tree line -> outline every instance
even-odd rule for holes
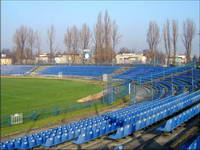
[[[158,25],[155,21],[151,21],[149,22],[149,26],[147,34],[147,42],[149,46],[150,54],[150,59],[154,61],[159,60],[157,57],[158,49],[158,45],[159,43],[163,38],[165,51],[165,56],[167,60],[167,64],[168,66],[170,62],[170,58],[172,55],[173,60],[173,64],[175,64],[175,60],[177,52],[177,44],[179,33],[178,26],[178,22],[177,20],[173,20],[171,21],[167,20],[164,24],[163,27],[163,31],[161,35],[160,33],[160,29]],[[182,42],[185,48],[186,61],[189,62],[191,61],[192,43],[193,40],[195,36],[196,26],[195,28],[195,23],[190,19],[186,19],[183,23],[183,33],[181,34],[180,35]]]
[[[73,63],[75,60],[75,55],[79,54],[85,49],[92,49],[94,57],[95,63],[112,63],[115,57],[116,53],[116,47],[119,43],[122,36],[119,32],[118,26],[115,20],[112,20],[107,11],[98,14],[96,23],[93,28],[93,30],[85,23],[79,28],[75,25],[67,27],[64,36],[65,53],[71,54]],[[173,64],[175,64],[175,57],[177,54],[177,42],[180,36],[185,49],[185,51],[187,62],[191,61],[192,42],[195,36],[195,24],[192,20],[188,19],[183,22],[183,33],[179,35],[179,28],[177,20],[167,20],[164,24],[162,28],[162,34],[158,25],[155,21],[150,21],[149,24],[146,37],[146,41],[148,44],[148,56],[151,61],[155,61],[160,60],[160,58],[164,56],[167,60],[167,65],[169,65],[169,61],[171,56],[173,56]],[[41,36],[40,32],[34,30],[25,26],[20,26],[16,31],[13,37],[14,46],[14,50],[15,62],[19,63],[23,63],[24,60],[32,59],[36,56],[41,55],[41,44],[42,46]],[[51,25],[46,32],[49,55],[50,59],[51,64],[57,50],[56,45],[56,41],[55,37],[56,33],[55,26]],[[163,40],[165,50],[165,54],[157,48],[161,40]]]

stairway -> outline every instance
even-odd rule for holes
[[[30,73],[30,75],[34,76],[35,75],[39,75],[39,72],[49,67],[50,66],[36,66]]]
[[[120,67],[120,68],[114,71],[111,75],[111,77],[113,77],[122,73],[129,70],[131,67]]]

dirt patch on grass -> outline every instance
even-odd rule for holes
[[[76,102],[82,103],[90,101],[94,101],[99,99],[103,97],[104,93],[104,91],[101,91],[101,92],[94,94],[88,96],[80,99]]]

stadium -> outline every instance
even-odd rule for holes
[[[1,40],[0,53],[1,77],[0,134],[0,150],[56,149],[67,150],[186,150],[200,150],[200,26],[199,1],[193,1],[189,0],[181,1],[98,1],[36,1],[2,0],[1,5]]]
[[[69,149],[120,149],[122,146],[124,149],[135,148],[169,148],[192,147],[198,139],[196,138],[199,132],[200,93],[199,89],[200,81],[200,71],[197,67],[197,63],[193,62],[177,67],[165,67],[148,65],[108,66],[96,66],[92,65],[82,66],[52,65],[48,66],[22,65],[9,65],[1,66],[1,92],[3,109],[1,111],[1,135],[4,140],[1,144],[1,149],[29,149],[46,148]],[[143,139],[142,143],[137,143],[138,137]],[[174,137],[175,133],[182,140],[178,141],[177,137]],[[105,74],[108,81],[102,81]],[[157,140],[160,147],[154,145]],[[171,142],[171,138],[177,138]],[[19,117],[22,113],[22,118]],[[95,95],[97,93],[101,94]]]

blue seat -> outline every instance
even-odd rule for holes
[[[43,142],[43,138],[41,137],[37,137],[36,140],[36,145],[38,146],[42,144]]]
[[[125,126],[124,129],[124,137],[129,135],[133,133],[135,130],[133,129],[133,125],[131,124],[129,124]]]
[[[81,129],[77,129],[76,131],[75,129],[75,137],[79,136],[81,133]]]
[[[31,139],[30,141],[29,139],[29,148],[32,148],[38,146],[36,140],[35,139]]]
[[[89,134],[87,134],[86,139],[88,141],[94,138],[95,137],[95,132],[92,131],[89,131]],[[87,133],[88,133],[88,132]]]
[[[48,138],[47,139],[42,145],[45,147],[50,147],[54,145],[54,138],[52,137]]]
[[[64,142],[68,141],[69,139],[69,134],[67,133],[63,133],[61,136],[61,141]]]
[[[114,139],[119,139],[124,137],[124,129],[125,128],[122,127],[118,128],[116,133],[109,136],[109,138]]]
[[[164,124],[158,128],[157,129],[157,130],[162,131],[166,131],[167,132],[171,131],[172,125],[172,119],[171,119],[169,120],[168,120],[166,124]]]
[[[7,150],[8,148],[7,144],[3,143],[2,143],[0,147],[1,150]]]
[[[75,138],[75,132],[72,130],[73,131],[69,131],[69,138],[70,140]]]
[[[29,145],[28,141],[23,141],[21,145],[21,148],[19,149],[29,149]]]
[[[14,142],[15,144],[14,143],[15,146],[13,147],[17,148],[21,148],[22,141],[19,139],[18,139]]]
[[[62,143],[62,139],[60,135],[58,135],[54,137],[54,145],[58,145],[58,144]]]
[[[76,139],[78,140],[74,140],[73,143],[78,144],[86,143],[84,142],[87,141],[86,138],[86,134],[84,133],[83,133]]]
[[[142,125],[141,127],[142,124],[142,121],[140,120],[138,120],[135,125],[135,129],[136,131],[141,129]]]

